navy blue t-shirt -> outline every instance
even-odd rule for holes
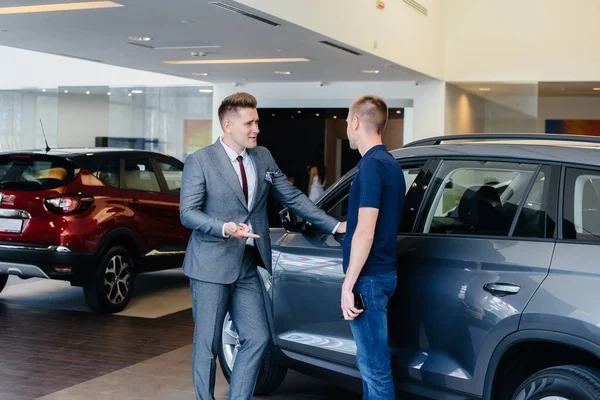
[[[379,209],[373,244],[367,260],[361,272],[361,276],[371,276],[393,271],[397,261],[396,238],[403,210],[405,195],[405,184],[403,172],[398,163],[388,151],[384,145],[377,145],[370,149],[363,157],[358,164],[359,170],[352,183],[349,195],[347,222],[347,229],[343,245],[343,269],[345,274],[349,264],[351,242],[358,223],[358,212],[360,207],[369,207]]]

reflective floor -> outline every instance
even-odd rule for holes
[[[69,283],[45,280],[22,280],[11,276],[8,285],[0,295],[0,400],[49,399],[53,400],[92,399],[194,399],[191,377],[191,349],[193,324],[190,307],[191,301],[187,279],[177,270],[140,276],[136,290],[136,296],[126,311],[118,315],[96,315],[90,312],[84,302],[81,289],[70,287]],[[263,398],[273,400],[296,399],[338,399],[359,400],[361,396],[325,382],[290,371],[281,387],[272,395]],[[227,399],[228,384],[218,369],[215,399]]]

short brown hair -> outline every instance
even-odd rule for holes
[[[373,130],[380,134],[383,132],[386,126],[388,118],[388,107],[385,101],[381,97],[374,95],[364,95],[355,100],[352,104],[349,110],[350,115],[358,117],[368,130]]]
[[[239,108],[248,108],[257,109],[257,99],[252,95],[248,93],[242,92],[238,92],[226,97],[222,102],[218,109],[218,116],[221,126],[223,126],[223,122],[227,113],[232,112],[237,112]]]

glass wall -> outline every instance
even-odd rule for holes
[[[168,153],[183,160],[186,154],[211,143],[212,113],[212,90],[208,87],[114,88],[105,87],[61,87],[41,90],[0,91],[0,151],[10,151],[45,147],[40,122],[42,120],[50,147],[93,147],[97,145],[110,146],[133,144],[138,147],[141,142],[143,148]]]

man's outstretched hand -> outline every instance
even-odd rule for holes
[[[235,238],[241,239],[254,238],[260,238],[260,236],[252,233],[248,225],[242,223],[238,224],[233,222],[229,222],[225,225],[224,230],[225,234]]]

